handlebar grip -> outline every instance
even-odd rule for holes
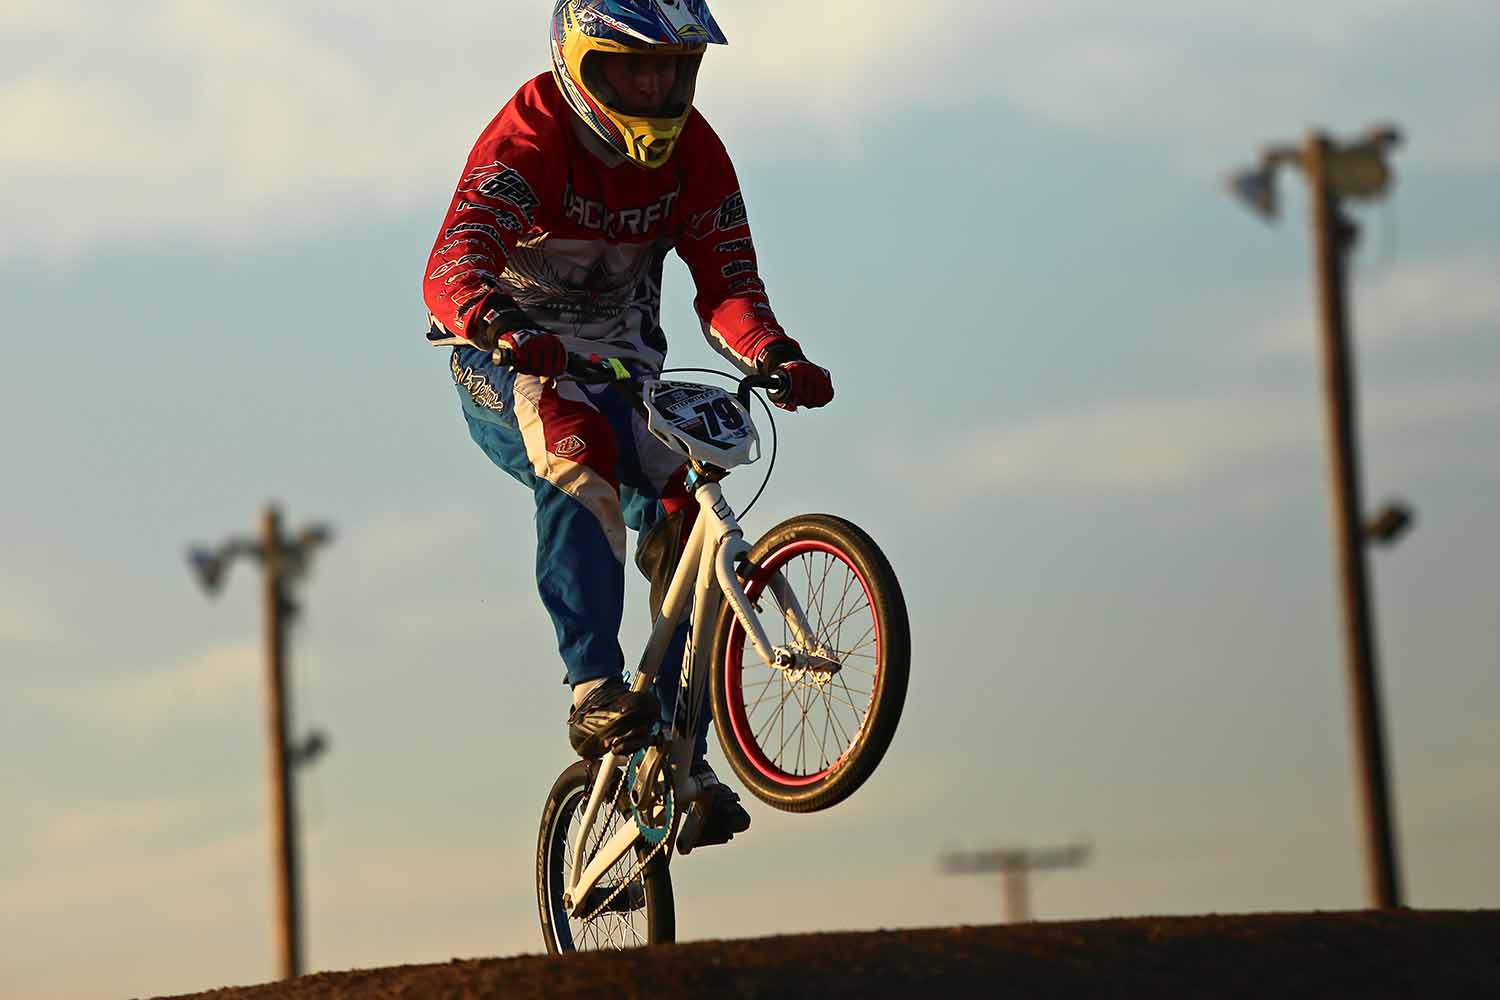
[[[628,368],[616,358],[590,357],[569,352],[567,374],[578,381],[590,384],[603,384],[628,381],[633,377]]]
[[[790,396],[792,388],[791,377],[784,372],[776,371],[767,376],[775,384],[768,388],[767,398],[774,404],[782,404],[787,402]]]
[[[612,358],[595,359],[569,351],[566,371],[567,375],[577,381],[590,384],[597,384],[628,380],[631,374],[620,362]],[[507,344],[501,343],[491,353],[491,360],[497,367],[510,368],[514,362],[514,350]]]
[[[778,371],[767,374],[752,374],[742,379],[736,394],[742,405],[749,407],[751,389],[759,388],[767,390],[767,398],[773,403],[782,403],[786,401],[791,389],[790,378],[783,372]]]

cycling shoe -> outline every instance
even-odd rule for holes
[[[660,717],[659,702],[650,691],[633,692],[619,678],[611,678],[599,685],[570,711],[567,722],[570,744],[579,755],[587,759],[598,758],[606,752],[623,753],[632,752],[650,743]]]

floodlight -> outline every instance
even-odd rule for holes
[[[1244,203],[1261,218],[1269,222],[1277,217],[1279,208],[1273,172],[1269,164],[1263,163],[1258,167],[1245,169],[1230,175],[1226,180],[1226,185],[1232,194]]]
[[[191,568],[206,593],[211,596],[216,596],[222,586],[228,563],[222,552],[195,546],[189,549],[187,557]]]
[[[1393,501],[1385,505],[1376,517],[1372,519],[1363,526],[1363,532],[1367,540],[1373,543],[1387,546],[1393,544],[1408,531],[1414,520],[1414,513],[1407,505],[1400,501]]]

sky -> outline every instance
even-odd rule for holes
[[[1413,532],[1369,557],[1402,874],[1410,904],[1431,909],[1500,906],[1500,699],[1496,511],[1500,501],[1500,92],[1492,85],[1500,12],[1489,0],[1321,0],[1288,10],[1241,2],[1029,0],[883,5],[716,2],[730,44],[705,63],[697,102],[735,156],[768,289],[784,324],[833,375],[838,396],[826,410],[782,416],[774,480],[745,523],[752,537],[801,510],[841,513],[876,537],[902,579],[914,634],[910,693],[893,747],[868,786],[832,811],[790,816],[749,800],[755,826],[732,844],[674,864],[680,939],[992,922],[1003,916],[998,880],[940,873],[946,851],[1089,843],[1088,864],[1032,879],[1038,919],[1352,908],[1367,902],[1333,565],[1313,291],[1302,179],[1281,176],[1282,217],[1267,225],[1227,196],[1223,176],[1317,126],[1345,139],[1388,120],[1402,127],[1389,199],[1353,208],[1362,230],[1350,281],[1367,508],[1401,496],[1418,512]],[[87,998],[177,993],[274,978],[257,580],[240,564],[213,601],[195,586],[184,548],[250,534],[273,499],[294,528],[325,521],[337,532],[304,581],[291,661],[295,726],[327,732],[331,751],[301,774],[308,967],[332,970],[540,951],[531,867],[543,795],[570,756],[552,632],[533,590],[530,499],[469,442],[442,355],[422,342],[421,269],[460,168],[477,133],[519,84],[544,69],[548,3],[9,0],[0,11],[0,446],[0,939],[0,995]],[[691,310],[691,277],[673,258],[663,308],[674,364],[714,364]],[[646,635],[643,585],[632,578],[623,641],[630,661]],[[754,465],[726,484],[741,505],[761,481]]]

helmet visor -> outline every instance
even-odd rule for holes
[[[700,46],[687,51],[662,51],[658,49],[619,52],[593,51],[586,53],[581,62],[580,70],[586,89],[616,114],[637,118],[672,120],[684,117],[691,107],[703,51]]]

